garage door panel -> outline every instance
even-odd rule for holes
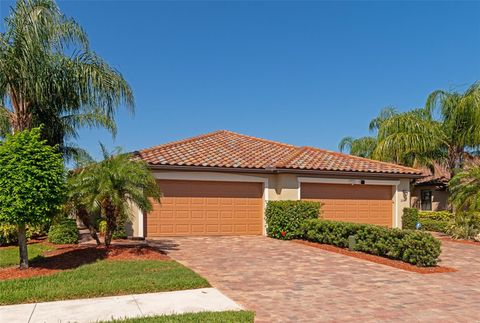
[[[161,180],[159,185],[163,195],[161,204],[154,202],[153,211],[146,216],[147,227],[147,236],[209,235],[262,234],[263,224],[263,188],[261,183],[186,181]]]
[[[393,220],[393,214],[392,210],[393,206],[393,191],[392,186],[382,185],[355,185],[333,184],[301,183],[301,198],[307,200],[312,200],[322,202],[321,212],[323,218],[327,219],[358,223],[365,223],[381,225],[391,227]]]

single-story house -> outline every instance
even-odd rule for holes
[[[265,235],[264,212],[267,200],[313,200],[322,202],[321,213],[323,218],[344,221],[375,224],[390,227],[400,227],[403,208],[410,206],[410,188],[412,181],[422,176],[421,170],[344,154],[312,147],[301,147],[222,130],[134,152],[137,157],[147,162],[163,194],[161,203],[155,203],[152,211],[147,213],[135,208],[132,221],[131,234],[138,237],[185,236],[196,235]]]

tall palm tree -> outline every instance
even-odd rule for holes
[[[393,107],[384,107],[380,112],[378,116],[371,120],[369,127],[370,132],[374,132],[376,136],[368,136],[357,138],[350,137],[350,136],[342,138],[338,146],[340,151],[346,151],[350,154],[366,158],[374,158],[373,154],[377,146],[377,142],[376,133],[384,121],[398,114],[397,110]]]
[[[104,127],[114,134],[116,129],[113,119],[116,109],[123,104],[133,112],[134,101],[131,89],[120,73],[111,67],[90,49],[87,37],[83,30],[75,21],[64,16],[53,0],[17,0],[16,7],[11,9],[11,14],[5,19],[6,31],[0,34],[0,136],[7,131],[14,133],[45,123],[43,136],[51,144],[59,144],[66,154],[76,151],[68,148],[68,141],[76,138],[78,127]]]
[[[377,148],[373,154],[374,158],[412,166],[429,165],[435,162],[445,165],[453,176],[457,170],[463,167],[465,157],[480,145],[480,83],[475,83],[463,93],[440,91],[436,91],[429,95],[425,108],[414,110],[394,116],[383,122],[379,129]]]
[[[131,203],[137,205],[141,210],[150,211],[152,207],[150,198],[160,201],[160,191],[156,182],[146,164],[142,161],[133,159],[133,156],[129,154],[123,154],[120,149],[116,149],[113,153],[109,153],[102,144],[101,146],[102,152],[104,159],[100,162],[86,167],[78,172],[76,181],[78,185],[76,189],[77,194],[82,197],[82,203],[91,211],[99,209],[106,219],[107,225],[105,236],[105,245],[109,246],[111,242],[112,236],[117,226],[117,220],[124,215],[129,215]]]

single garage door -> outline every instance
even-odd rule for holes
[[[301,183],[301,198],[307,200],[313,200],[322,202],[321,213],[323,218],[327,219],[350,222],[374,224],[391,227],[393,222],[393,190],[392,186],[374,185],[361,185],[331,184]]]
[[[160,203],[155,203],[152,211],[146,215],[146,233],[147,237],[164,236],[216,235],[261,235],[263,220],[263,183],[202,181],[159,180],[158,183],[163,195]]]

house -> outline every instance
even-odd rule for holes
[[[448,209],[448,203],[449,195],[447,190],[447,186],[450,179],[450,174],[447,168],[437,163],[433,165],[433,169],[427,168],[421,169],[424,177],[417,179],[414,183],[411,196],[411,206],[423,211],[439,211]]]
[[[132,236],[147,237],[201,235],[260,235],[265,233],[264,215],[265,203],[270,200],[313,200],[322,202],[321,212],[323,218],[336,220],[375,224],[390,227],[400,227],[403,208],[410,206],[410,182],[422,176],[421,170],[362,158],[312,147],[300,147],[222,130],[137,151],[135,156],[147,162],[163,194],[161,203],[155,203],[152,211],[147,214],[136,208],[131,230]]]

